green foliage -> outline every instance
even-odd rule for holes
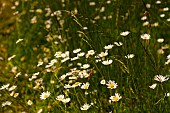
[[[159,4],[157,0],[153,2],[145,0],[138,1],[110,0],[107,1],[103,0],[93,2],[89,0],[79,1],[59,0],[55,1],[45,0],[11,0],[12,13],[8,15],[10,19],[1,22],[8,28],[14,29],[9,34],[1,33],[0,40],[5,36],[8,38],[8,42],[3,39],[3,44],[7,47],[1,47],[0,51],[3,50],[4,54],[2,54],[4,60],[0,60],[3,64],[3,70],[0,77],[0,81],[1,87],[0,92],[1,96],[0,101],[0,112],[8,113],[28,113],[41,112],[45,113],[49,112],[56,113],[77,113],[81,112],[96,113],[104,113],[119,112],[117,113],[146,112],[150,113],[159,112],[169,112],[170,97],[168,95],[170,91],[169,73],[169,41],[170,31],[168,31],[170,18],[169,11],[169,2],[163,1]],[[142,39],[141,36],[144,35],[150,36],[150,39]],[[156,88],[152,89],[151,85],[157,83]],[[165,40],[162,42],[158,41],[161,39]],[[164,18],[162,14],[166,14]],[[8,25],[12,23],[12,27]],[[123,37],[123,33],[127,33]]]

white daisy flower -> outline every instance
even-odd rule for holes
[[[71,99],[70,98],[66,98],[61,100],[63,103],[67,103],[70,102]]]
[[[41,93],[40,98],[42,100],[44,100],[49,97],[51,93],[48,91]]]
[[[124,44],[121,42],[115,42],[113,43],[117,46],[122,46]]]
[[[81,49],[79,48],[74,50],[73,49],[73,53],[77,53],[81,51]]]
[[[147,20],[147,16],[143,16],[142,18],[141,16],[141,20],[144,20],[142,21]]]
[[[163,38],[159,38],[158,40],[157,38],[157,42],[161,43],[165,41],[164,40]]]
[[[130,59],[134,57],[136,55],[132,54],[127,54],[129,55],[125,56],[125,58]]]
[[[60,58],[62,54],[62,52],[60,51],[58,52],[56,52],[54,56],[57,58]]]
[[[150,39],[150,35],[148,34],[145,34],[141,35],[141,38],[145,40],[146,40]]]
[[[104,57],[108,55],[108,52],[102,52],[98,55],[101,57]]]
[[[106,60],[102,62],[102,64],[107,65],[113,64],[111,63],[114,62],[110,59],[111,60]]]
[[[161,4],[161,2],[162,1],[158,0],[154,3],[159,4]]]
[[[77,56],[80,57],[84,56],[86,54],[83,52],[79,53],[78,52]]]
[[[170,77],[159,75],[155,75],[154,80],[161,82],[161,83],[168,80],[169,78]]]
[[[124,31],[126,32],[121,32],[120,35],[122,36],[126,36],[131,32],[127,31]]]
[[[107,50],[109,49],[112,49],[113,45],[111,44],[106,46],[103,48]]]
[[[7,90],[10,91],[14,90],[17,86],[12,86]]]
[[[116,89],[118,85],[116,85],[118,84],[114,82],[116,81],[112,81],[110,79],[106,85],[109,86],[106,88],[112,89]]]
[[[14,58],[16,57],[16,55],[12,55],[12,56],[8,58],[8,62],[9,61]]]
[[[74,88],[81,85],[83,83],[77,82],[76,82],[70,87]]]
[[[156,88],[157,84],[152,84],[154,85],[149,86],[149,88],[154,89]]]
[[[30,107],[33,103],[31,100],[28,100],[27,103]]]
[[[79,108],[82,110],[88,110],[91,106],[92,105],[86,103],[81,107]]]
[[[110,99],[111,101],[116,102],[114,101],[118,101],[123,97],[119,95],[121,94],[115,93],[115,96],[111,96]]]
[[[90,65],[89,64],[85,64],[80,68],[85,69],[86,69],[90,67]]]
[[[83,83],[83,86],[82,84],[81,89],[88,89],[90,85],[89,82],[85,82],[87,83]]]
[[[16,42],[16,44],[24,40],[22,39],[18,39]]]
[[[106,81],[105,80],[102,80],[101,79],[100,84],[105,85],[106,83]]]
[[[0,89],[0,90],[7,89],[8,89],[8,88],[10,84],[5,84],[7,85],[2,85]]]
[[[58,95],[56,99],[56,100],[61,101],[64,99],[64,95]]]
[[[4,101],[6,102],[2,102],[2,107],[11,105],[12,102],[8,101]]]

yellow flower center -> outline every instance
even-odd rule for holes
[[[44,98],[48,98],[48,94],[47,96],[45,93]]]
[[[118,101],[119,99],[119,98],[115,96],[113,99],[114,101]]]
[[[109,84],[110,89],[111,88],[114,88],[114,84],[112,83],[113,84]]]

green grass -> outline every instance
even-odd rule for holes
[[[60,0],[54,1],[38,1],[30,0],[28,1],[20,0],[18,6],[11,12],[20,12],[15,15],[9,14],[7,21],[1,21],[2,25],[7,29],[13,29],[7,34],[2,30],[0,37],[3,41],[2,45],[4,49],[4,53],[0,54],[5,59],[0,61],[3,65],[1,67],[0,85],[11,84],[7,89],[0,90],[0,105],[7,101],[12,102],[11,105],[1,106],[0,112],[5,113],[35,113],[42,109],[42,113],[77,113],[81,112],[90,113],[160,113],[169,113],[170,97],[164,95],[170,92],[170,81],[161,82],[154,80],[155,75],[169,76],[169,65],[164,65],[170,52],[169,48],[167,49],[162,49],[165,45],[169,46],[170,40],[169,38],[170,34],[170,24],[167,20],[170,16],[169,11],[161,11],[161,9],[169,6],[170,2],[164,1],[160,4],[146,0],[137,1],[111,0],[106,2],[105,0],[95,1],[95,6],[89,6],[90,0],[78,1],[66,1],[62,3]],[[106,84],[110,79],[116,82],[118,86],[114,89],[110,89],[100,83],[101,80],[106,80]],[[114,45],[112,49],[108,50],[108,55],[102,58],[96,58],[100,53],[105,51],[104,47],[109,44]],[[78,55],[72,51],[79,48],[86,54],[75,61],[70,60]],[[64,95],[67,98],[71,99],[68,103],[64,103],[55,99],[60,95]],[[109,102],[109,98],[115,95],[117,92],[122,98],[116,102]],[[77,82],[82,83],[79,87],[63,88],[67,84],[72,85]],[[43,100],[39,97],[46,91],[50,92],[50,96]],[[141,35],[146,33],[151,35],[151,39],[147,40],[142,40]],[[92,104],[89,109],[83,111],[81,108],[85,103]],[[140,20],[143,16],[147,16],[147,21],[151,24],[143,26],[144,21]],[[86,55],[89,50],[94,50],[95,54],[87,59]],[[86,64],[90,64],[89,69],[84,69],[76,63]],[[102,61],[109,59],[113,61],[110,65],[103,65]],[[62,63],[64,56],[68,50],[70,55],[65,57],[70,59]],[[91,85],[86,89],[81,89],[84,82]],[[14,96],[9,90],[12,85],[17,86],[14,90]],[[129,31],[130,35],[124,36],[119,34],[125,31]],[[59,51],[63,53],[58,59],[54,55]],[[155,89],[148,88],[154,83],[158,84]],[[129,54],[136,55],[130,59],[124,58]],[[163,38],[165,42],[161,43],[157,42],[158,38]],[[115,42],[122,42],[123,46],[116,46]],[[152,27],[155,22],[160,24],[156,27]],[[10,60],[7,59],[13,55],[17,56]],[[22,41],[16,44],[17,39],[23,39]],[[151,8],[146,7],[147,3],[151,4]],[[164,13],[166,16],[162,18],[159,15]],[[36,12],[37,9],[42,9],[41,13]],[[28,100],[31,100],[33,104],[29,105]],[[157,53],[160,49],[165,53]],[[87,77],[81,77],[82,72]],[[66,74],[66,78],[60,79]],[[15,1],[9,2],[14,5]],[[97,63],[96,60],[102,60]],[[42,62],[42,65],[36,66]],[[36,16],[36,20],[32,19]],[[20,94],[15,97],[18,92]],[[102,11],[103,7],[106,10]],[[11,18],[16,20],[11,20]]]

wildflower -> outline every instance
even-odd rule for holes
[[[108,4],[110,4],[112,2],[109,0],[105,2]]]
[[[161,82],[161,83],[168,80],[169,78],[170,77],[159,75],[155,75],[154,80]]]
[[[14,90],[17,86],[12,86],[7,90],[10,91]]]
[[[83,83],[83,86],[82,84],[81,89],[88,89],[90,84],[88,83],[90,82],[85,82],[87,83]]]
[[[42,13],[42,9],[37,9],[36,12],[38,13]]]
[[[62,52],[58,51],[60,52],[56,52],[54,56],[57,58],[60,58],[62,54]]]
[[[98,55],[101,57],[104,57],[108,55],[108,52],[102,52]]]
[[[116,89],[118,85],[116,85],[118,84],[114,82],[116,81],[112,81],[110,79],[106,85],[109,86],[106,88],[115,89]]]
[[[122,36],[126,36],[131,32],[127,31],[124,31],[126,32],[121,32],[120,35]]]
[[[170,96],[170,93],[165,93],[165,96],[168,97]]]
[[[15,1],[15,6],[18,6],[19,5],[19,1]]]
[[[0,60],[4,60],[3,57],[0,57]]]
[[[167,57],[167,59],[170,59],[170,53]]]
[[[31,20],[31,24],[33,24],[37,23],[37,17],[35,15]]]
[[[101,7],[100,12],[104,12],[105,11],[105,7]]]
[[[73,61],[79,59],[79,57],[77,56],[72,58],[71,57],[71,61]]]
[[[77,76],[72,76],[70,77],[69,78],[69,79],[73,79],[76,80],[77,78]]]
[[[101,79],[100,84],[105,85],[106,83],[106,81],[105,80],[102,80]]]
[[[158,22],[156,22],[150,25],[153,27],[156,27],[160,24]]]
[[[27,103],[30,107],[33,103],[31,100],[28,100]]]
[[[6,84],[6,85],[1,86],[0,90],[7,89],[8,89],[8,88],[10,84]]]
[[[82,66],[82,63],[78,62],[80,63],[77,63],[78,66]]]
[[[91,6],[93,6],[97,3],[93,2],[89,2],[90,7]]]
[[[61,100],[63,103],[67,103],[70,102],[71,99],[70,98],[66,98]]]
[[[64,87],[66,89],[71,88],[71,85],[69,84],[65,84]]]
[[[149,88],[154,89],[156,88],[157,84],[152,84],[154,85],[149,86]]]
[[[85,64],[80,68],[85,69],[86,69],[90,67],[90,65],[89,64]]]
[[[111,96],[110,99],[111,101],[116,102],[114,101],[118,101],[123,97],[119,95],[121,94],[115,93],[115,96]]]
[[[102,62],[104,65],[108,65],[112,64],[112,60],[110,59],[111,60],[106,60]]]
[[[86,59],[87,58],[90,56],[94,55],[95,53],[95,51],[93,50],[89,50],[86,55]]]
[[[158,40],[157,38],[157,42],[161,43],[165,41],[164,40],[163,38],[159,38]]]
[[[47,91],[45,92],[44,92],[40,95],[40,99],[43,100],[44,100],[49,97],[51,93]]]
[[[67,57],[62,60],[61,59],[61,63],[62,63],[67,61],[71,58]]]
[[[167,21],[170,22],[170,18],[168,18]]]
[[[67,52],[61,54],[62,59],[63,58],[65,58],[69,57],[69,51],[65,51]]]
[[[22,39],[18,39],[16,42],[16,44],[24,40]]]
[[[89,28],[87,27],[83,27],[84,30],[87,30]]]
[[[42,108],[38,110],[37,113],[40,113],[44,110]]]
[[[124,44],[121,42],[115,42],[113,43],[117,46],[122,46]]]
[[[149,24],[149,22],[147,21],[143,23],[143,26],[148,26]]]
[[[162,18],[165,17],[165,14],[160,14],[161,19]]]
[[[161,4],[161,2],[162,1],[158,0],[154,3],[159,4]]]
[[[163,11],[169,11],[169,9],[170,8],[167,7],[163,8]]]
[[[107,49],[112,49],[113,45],[110,44],[110,45],[105,46],[104,49],[109,50]]]
[[[151,6],[151,4],[146,4],[146,8],[150,8]]]
[[[147,19],[147,16],[143,16],[142,18],[141,16],[141,20],[143,20],[143,21]]]
[[[14,58],[16,57],[16,55],[12,55],[12,56],[8,58],[8,62],[9,61]]]
[[[11,105],[12,102],[8,101],[6,101],[2,103],[2,107]]]
[[[79,48],[74,50],[73,49],[73,53],[77,53],[81,51],[81,49]]]
[[[83,52],[79,53],[78,52],[77,56],[80,57],[84,56],[86,54]]]
[[[61,101],[64,99],[64,95],[61,95],[57,96],[56,100]]]
[[[91,106],[92,105],[86,103],[81,107],[79,108],[82,110],[88,110]]]
[[[16,98],[19,94],[20,93],[14,93],[13,97]]]
[[[130,59],[134,57],[136,55],[132,54],[127,54],[129,55],[125,56],[125,58]]]
[[[141,35],[141,38],[145,40],[146,40],[150,39],[150,35],[148,34],[145,34]]]
[[[64,80],[67,76],[68,75],[64,74],[59,78],[60,81]]]
[[[81,85],[83,83],[77,82],[76,82],[70,87],[74,88]]]
[[[158,54],[164,54],[164,50],[163,49],[159,49],[157,50]]]

